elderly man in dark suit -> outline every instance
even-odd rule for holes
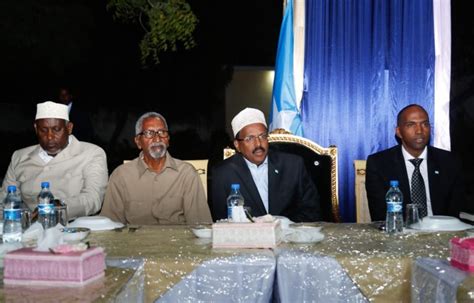
[[[285,216],[296,222],[308,222],[320,220],[319,197],[317,190],[305,168],[302,157],[269,149],[267,125],[263,113],[259,110],[251,108],[246,108],[234,117],[232,121],[232,127],[234,135],[234,145],[238,153],[215,167],[213,171],[212,192],[212,199],[213,203],[212,212],[214,220],[227,218],[227,208],[226,199],[230,192],[231,184],[236,183],[240,184],[240,189],[245,201],[245,205],[250,207],[253,216],[260,216],[268,214]]]
[[[424,108],[416,104],[412,104],[402,109],[397,116],[396,136],[400,139],[401,145],[370,155],[367,160],[366,179],[366,187],[371,217],[373,221],[384,220],[386,213],[385,195],[390,186],[390,180],[398,180],[404,199],[404,206],[409,203],[416,204],[419,209],[420,217],[435,215],[446,215],[458,217],[460,211],[464,204],[464,188],[460,165],[452,153],[447,151],[429,146],[431,128],[428,115]]]

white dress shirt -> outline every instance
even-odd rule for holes
[[[418,158],[423,160],[420,165],[420,172],[423,178],[424,184],[425,184],[426,196],[427,209],[428,217],[433,215],[430,196],[429,183],[428,177],[427,158],[427,147],[425,147],[423,151]],[[410,191],[411,193],[411,183],[412,177],[415,167],[409,160],[416,158],[411,155],[402,145],[402,152],[404,159],[408,177],[409,181]]]
[[[54,160],[54,156],[51,156],[40,146],[38,154],[39,156],[45,164],[48,164],[53,158]],[[72,143],[71,142],[71,136],[69,136],[68,139],[68,144]]]
[[[268,214],[269,209],[268,200],[268,155],[263,162],[259,166],[249,161],[244,157],[244,159],[251,173],[254,182],[256,186],[262,201]]]

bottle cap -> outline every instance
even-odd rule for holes
[[[399,184],[398,180],[391,180],[390,182],[390,186],[393,187],[398,187],[399,185]]]
[[[231,189],[234,190],[239,190],[240,188],[240,184],[231,184]]]
[[[7,192],[13,192],[17,190],[17,189],[15,185],[9,185],[7,188]]]
[[[49,188],[49,182],[41,182],[41,188],[46,188],[44,187]]]

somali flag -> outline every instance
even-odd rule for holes
[[[277,53],[272,98],[272,106],[270,110],[270,130],[281,128],[285,129],[296,135],[303,136],[303,130],[299,107],[301,96],[297,97],[295,86],[294,51],[294,26],[293,17],[294,13],[292,0],[287,3],[280,32]]]

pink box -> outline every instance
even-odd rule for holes
[[[282,233],[280,220],[275,220],[277,221],[266,223],[231,223],[227,222],[219,223],[214,223],[212,227],[212,244],[213,248],[275,248],[281,241]]]
[[[48,252],[41,252],[33,251],[33,248],[24,248],[10,252],[4,257],[4,283],[7,285],[30,285],[53,286],[70,286],[68,287],[82,286],[91,282],[99,279],[104,276],[105,264],[105,254],[102,248],[96,247],[80,252],[74,252],[63,254],[55,254]]]
[[[474,272],[474,238],[461,238],[455,237],[450,240],[451,256],[451,265],[455,267],[465,271]]]

